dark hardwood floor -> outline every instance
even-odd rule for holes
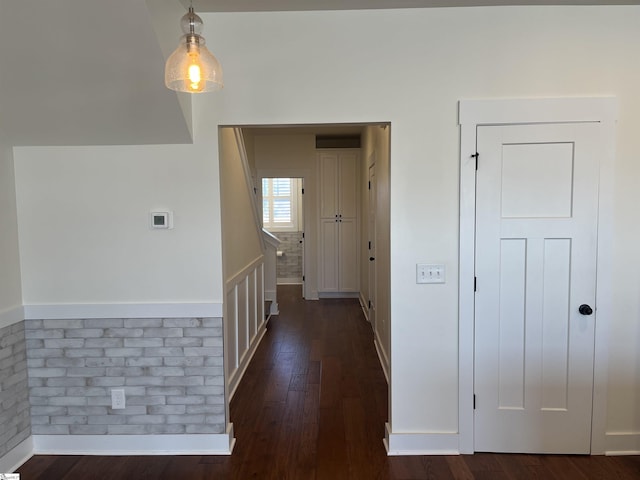
[[[237,443],[232,456],[81,457],[77,456],[35,456],[19,469],[22,480],[39,479],[55,480],[96,479],[279,479],[308,480],[376,479],[501,480],[541,479],[558,480],[587,479],[640,479],[640,457],[479,454],[468,456],[432,456],[388,457],[383,446],[384,424],[387,419],[387,386],[375,352],[370,326],[364,319],[357,300],[325,300],[304,302],[299,287],[279,287],[280,315],[272,318],[268,330],[231,403],[231,420],[234,424]]]

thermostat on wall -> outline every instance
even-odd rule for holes
[[[173,228],[173,216],[172,212],[151,212],[150,217],[150,227],[153,229],[169,229]]]

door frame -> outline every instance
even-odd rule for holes
[[[377,338],[378,331],[377,320],[377,264],[375,259],[377,254],[377,218],[378,214],[377,207],[377,197],[376,154],[374,149],[368,160],[368,199],[367,205],[368,211],[362,213],[363,217],[367,214],[367,234],[370,247],[363,259],[365,260],[369,257],[367,262],[368,266],[368,299],[369,303],[368,314],[368,319]],[[373,257],[373,262],[369,259]]]
[[[594,379],[591,442],[591,454],[603,454],[606,450],[607,387],[608,373],[608,337],[612,308],[612,288],[613,198],[614,188],[613,167],[615,155],[615,124],[618,117],[618,101],[616,97],[546,98],[479,100],[459,100],[459,123],[461,130],[460,159],[460,224],[459,267],[459,406],[458,431],[459,453],[464,454],[474,454],[474,341],[475,303],[474,282],[475,270],[476,174],[476,146],[477,128],[483,125],[596,122],[603,124],[603,138],[605,155],[600,164],[597,240],[596,289],[597,320],[595,328]]]
[[[308,279],[308,272],[305,271],[311,263],[312,253],[311,251],[313,247],[309,244],[308,240],[311,229],[311,207],[309,199],[308,185],[310,184],[311,172],[309,169],[286,168],[268,168],[257,170],[257,193],[259,196],[260,214],[262,214],[262,178],[293,178],[302,179],[304,192],[302,196],[302,216],[304,237],[303,242],[303,256],[302,261],[303,272],[302,291],[304,299],[317,299],[317,289],[313,290]]]

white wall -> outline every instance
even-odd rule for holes
[[[391,121],[391,272],[392,360],[391,423],[393,432],[457,432],[457,389],[458,327],[457,310],[459,138],[457,103],[460,98],[617,95],[621,103],[616,165],[615,230],[615,316],[612,322],[611,379],[608,429],[614,431],[640,431],[640,266],[638,204],[640,101],[637,86],[640,79],[640,6],[614,7],[503,7],[379,11],[219,14],[205,14],[204,22],[217,25],[207,36],[208,44],[225,67],[225,90],[218,95],[194,99],[195,122],[202,127],[220,124],[289,124]],[[445,263],[448,272],[446,285],[415,285],[415,264],[419,262]]]
[[[220,132],[220,165],[223,250],[223,265],[225,281],[227,281],[245,268],[259,257],[263,256],[260,227],[256,223],[252,203],[253,193],[248,188],[233,128],[222,128]]]
[[[222,281],[218,173],[216,160],[217,139],[211,144],[168,146],[15,148],[16,177],[24,304],[76,304],[222,302]],[[171,210],[174,214],[174,230],[152,230],[149,226],[149,212]]]
[[[8,322],[13,322],[16,313],[16,309],[20,309],[22,305],[21,278],[19,258],[18,237],[18,229],[16,213],[15,182],[13,152],[0,130],[0,233],[0,295],[0,329]]]
[[[616,95],[621,101],[616,167],[613,318],[611,331],[609,431],[640,432],[640,224],[638,216],[640,165],[640,97],[637,92],[640,79],[640,6],[614,7],[512,7],[379,11],[219,14],[202,15],[205,23],[217,26],[207,31],[207,43],[225,68],[225,88],[221,93],[193,97],[195,146],[37,149],[16,149],[18,204],[24,295],[26,302],[126,301],[218,299],[222,298],[217,125],[391,122],[391,352],[392,356],[391,425],[393,432],[457,432],[458,319],[457,314],[459,135],[456,104],[460,98]],[[415,263],[446,263],[446,285],[415,285]],[[176,231],[149,232],[145,217],[154,206],[175,209]]]
[[[362,195],[361,200],[361,231],[363,235],[361,258],[361,284],[366,286],[364,293],[367,299],[373,298],[373,293],[368,291],[373,287],[369,285],[369,252],[366,247],[369,237],[369,169],[375,162],[376,192],[376,234],[375,239],[376,297],[376,312],[375,329],[376,343],[385,373],[389,373],[391,348],[390,299],[390,240],[389,236],[390,228],[390,200],[389,196],[390,170],[389,143],[390,129],[377,126],[369,126],[364,130],[362,147],[361,182]]]

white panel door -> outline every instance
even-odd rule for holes
[[[339,218],[355,218],[357,214],[358,197],[357,196],[358,191],[357,187],[358,183],[358,152],[341,152],[339,159],[339,173],[338,177],[339,187],[338,203],[339,207]]]
[[[338,260],[339,282],[339,290],[343,292],[357,292],[359,288],[358,252],[357,246],[358,244],[358,227],[357,220],[352,217],[347,219],[339,219],[339,238],[338,242],[339,248]]]
[[[319,158],[320,192],[320,218],[336,218],[339,212],[338,201],[338,153],[320,153]]]
[[[337,219],[320,219],[319,261],[318,265],[319,281],[318,290],[324,292],[335,292],[339,291],[339,272],[338,268],[339,252],[339,224]]]
[[[477,135],[478,166],[476,198],[476,270],[475,369],[474,390],[476,403],[474,449],[480,451],[538,453],[590,453],[595,313],[591,315],[579,312],[582,303],[595,309],[597,200],[599,158],[602,154],[599,123],[516,125],[479,127]]]

